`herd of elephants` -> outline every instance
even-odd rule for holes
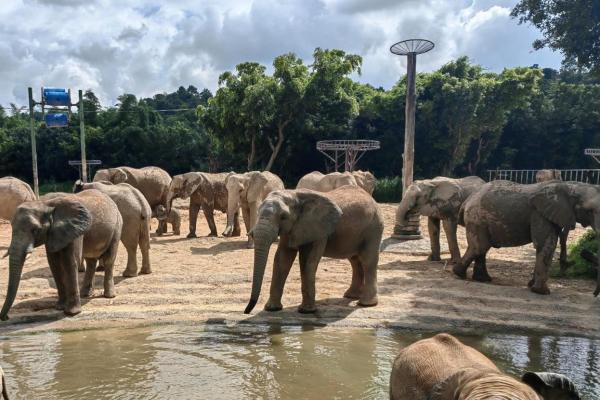
[[[0,317],[4,322],[15,299],[27,255],[36,247],[45,245],[47,260],[59,292],[56,308],[71,316],[81,312],[80,298],[92,295],[95,271],[104,270],[104,297],[115,297],[113,270],[120,241],[128,254],[124,277],[151,273],[150,240],[150,218],[158,218],[157,236],[167,232],[169,223],[175,236],[180,234],[180,215],[172,205],[175,198],[189,199],[189,238],[195,238],[198,212],[202,209],[212,237],[218,235],[214,219],[214,210],[228,214],[223,236],[240,236],[240,208],[248,237],[247,247],[254,249],[254,268],[250,300],[244,312],[251,313],[259,298],[270,246],[278,240],[268,300],[263,308],[268,311],[281,311],[284,285],[295,258],[299,256],[302,298],[298,312],[315,313],[315,275],[322,256],[349,260],[352,268],[351,284],[343,296],[358,300],[359,306],[375,306],[377,302],[377,272],[384,220],[376,202],[372,196],[376,181],[372,173],[360,171],[328,174],[313,171],[301,178],[295,189],[284,189],[282,179],[270,172],[224,173],[190,172],[172,177],[160,167],[98,169],[92,183],[76,182],[72,193],[49,193],[38,199],[27,183],[11,177],[0,178],[0,219],[11,220],[12,236],[7,253],[9,260],[9,276],[6,296]],[[472,279],[483,282],[492,280],[486,268],[486,254],[490,248],[511,247],[534,243],[537,258],[528,287],[535,293],[548,294],[548,272],[559,238],[561,244],[560,269],[566,268],[566,237],[578,222],[600,232],[600,186],[558,180],[552,171],[540,171],[537,184],[519,184],[507,181],[486,182],[474,176],[457,179],[444,177],[416,181],[408,187],[398,208],[395,222],[401,225],[415,215],[427,216],[431,249],[430,260],[440,260],[440,221],[447,237],[454,274],[465,280],[468,267],[474,262]],[[503,373],[484,355],[450,335],[442,333],[404,348],[394,361],[390,382],[390,399],[580,399],[577,389],[568,378],[560,374],[527,372],[520,380]],[[461,258],[456,234],[458,224],[465,226],[468,248]],[[139,271],[136,258],[138,246],[141,252],[142,265]],[[83,283],[79,287],[78,272],[84,272]],[[595,294],[600,293],[600,270]]]

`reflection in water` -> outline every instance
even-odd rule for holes
[[[304,327],[260,327],[241,325],[229,328],[221,325],[209,325],[200,327],[174,326],[151,328],[121,329],[28,335],[11,335],[0,339],[0,364],[4,367],[13,397],[20,399],[124,399],[203,398],[226,399],[291,399],[295,398],[316,399],[385,399],[388,395],[389,376],[393,359],[400,349],[425,336],[389,330],[350,330]],[[590,400],[600,389],[599,341],[568,337],[534,337],[494,334],[483,337],[462,337],[464,342],[477,348],[494,360],[502,369],[518,377],[525,370],[551,370],[569,375]]]

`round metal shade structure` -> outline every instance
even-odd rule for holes
[[[396,43],[389,48],[391,52],[397,55],[422,54],[432,50],[435,46],[433,42],[425,39],[409,39]]]
[[[320,152],[333,162],[336,172],[341,164],[339,158],[343,153],[345,157],[344,165],[345,167],[345,171],[353,171],[355,166],[358,161],[367,151],[376,150],[380,149],[380,142],[375,140],[326,140],[322,141],[318,141],[316,146],[318,151]]]

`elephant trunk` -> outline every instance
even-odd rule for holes
[[[171,210],[174,199],[175,198],[174,193],[172,190],[169,190],[167,194],[166,201],[166,215],[170,215],[169,214]]]
[[[395,220],[396,225],[404,226],[407,222],[407,217],[409,213],[410,207],[409,203],[406,197],[401,201],[401,202],[398,207],[396,214],[396,222]]]
[[[5,321],[8,319],[8,313],[15,299],[20,282],[22,271],[26,256],[28,251],[25,249],[17,249],[12,246],[9,249],[9,279],[5,301],[1,311],[0,312],[0,320]]]
[[[228,199],[227,216],[227,221],[225,231],[223,232],[223,236],[231,236],[233,232],[234,226],[235,215],[239,210],[239,200],[230,198]]]
[[[259,222],[253,230],[254,246],[254,263],[252,287],[251,296],[247,306],[244,311],[245,314],[249,314],[255,306],[259,298],[270,247],[273,242],[277,239],[278,233],[278,228],[266,222]]]

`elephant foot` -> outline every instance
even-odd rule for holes
[[[73,305],[75,306],[65,307],[65,309],[63,311],[64,314],[68,316],[73,316],[78,314],[81,313],[81,306],[79,305]]]
[[[435,254],[430,254],[427,259],[429,261],[441,261],[441,258],[439,254],[433,255]]]
[[[104,291],[103,297],[108,298],[112,298],[116,297],[116,294],[114,288],[107,290]]]
[[[142,267],[141,271],[140,269],[140,274],[151,274],[152,272],[151,268],[149,267]]]
[[[492,281],[492,277],[485,271],[482,272],[474,271],[473,276],[473,280],[480,282],[490,282]]]
[[[137,270],[133,271],[128,271],[127,269],[123,272],[122,276],[126,278],[137,277],[138,275]]]
[[[304,314],[311,314],[316,312],[317,310],[315,305],[307,305],[301,304],[298,308],[298,312]]]
[[[64,302],[60,302],[60,301],[55,304],[55,309],[58,310],[65,310],[66,306]]]
[[[191,232],[185,237],[188,238],[197,238],[197,236],[195,232]]]
[[[533,292],[539,294],[546,295],[550,294],[550,291],[546,284],[538,285],[540,286],[532,285],[529,289]]]
[[[283,308],[281,303],[279,302],[272,301],[268,300],[264,307],[264,310],[270,312],[281,311]]]
[[[466,279],[467,278],[466,273],[466,268],[459,264],[455,264],[457,265],[454,265],[453,270],[454,274],[458,276],[458,277],[462,279]]]
[[[93,294],[93,290],[91,287],[87,288],[82,287],[80,290],[80,297],[83,298],[88,298],[92,296]]]
[[[356,303],[360,306],[365,307],[369,307],[376,306],[378,303],[378,297],[376,296],[373,297],[365,299],[360,299],[358,303]]]
[[[448,263],[454,265],[458,265],[460,262],[460,257],[456,259],[452,258],[448,261]]]
[[[361,293],[360,289],[356,289],[350,288],[344,293],[343,297],[346,298],[350,299],[355,300],[359,299],[361,297]]]

